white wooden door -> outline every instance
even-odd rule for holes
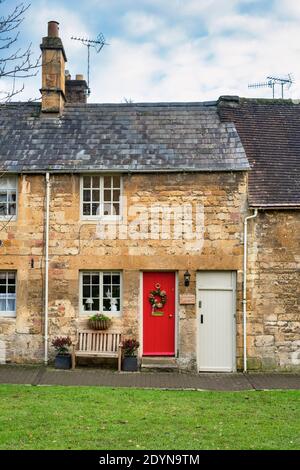
[[[197,303],[198,347],[198,370],[203,371],[230,372],[235,370],[235,301],[236,277],[235,272],[227,271],[205,271],[197,273]]]

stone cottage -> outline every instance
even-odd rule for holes
[[[75,340],[78,331],[87,327],[88,318],[99,311],[112,318],[112,328],[140,341],[139,353],[142,365],[160,364],[198,371],[229,371],[253,369],[300,368],[300,289],[299,285],[300,241],[300,109],[299,104],[288,101],[240,99],[236,97],[221,97],[218,101],[198,103],[87,104],[87,84],[81,75],[74,80],[65,72],[66,56],[56,22],[50,22],[41,46],[43,57],[41,103],[9,103],[0,107],[0,362],[47,362],[52,357],[51,340],[56,336],[69,335]]]

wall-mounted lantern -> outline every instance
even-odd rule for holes
[[[191,275],[188,270],[184,273],[184,283],[185,287],[188,287],[190,284],[190,279]]]

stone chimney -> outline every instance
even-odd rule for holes
[[[42,43],[40,47],[42,51],[42,86],[41,90],[42,96],[42,112],[47,113],[62,113],[66,99],[65,96],[65,64],[67,60],[63,45],[59,35],[59,23],[55,21],[50,21],[48,24],[48,36],[42,39]]]
[[[70,103],[87,103],[88,90],[88,86],[86,81],[82,75],[76,75],[76,78],[72,80],[70,75],[68,71],[66,71],[65,92],[66,97],[66,101]]]

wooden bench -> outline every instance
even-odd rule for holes
[[[72,358],[72,369],[75,369],[76,365],[76,357],[88,357],[111,358],[118,358],[118,371],[121,372],[121,356],[122,358],[121,342],[122,338],[120,332],[110,332],[95,330],[82,330],[78,332],[77,342],[73,343]]]

